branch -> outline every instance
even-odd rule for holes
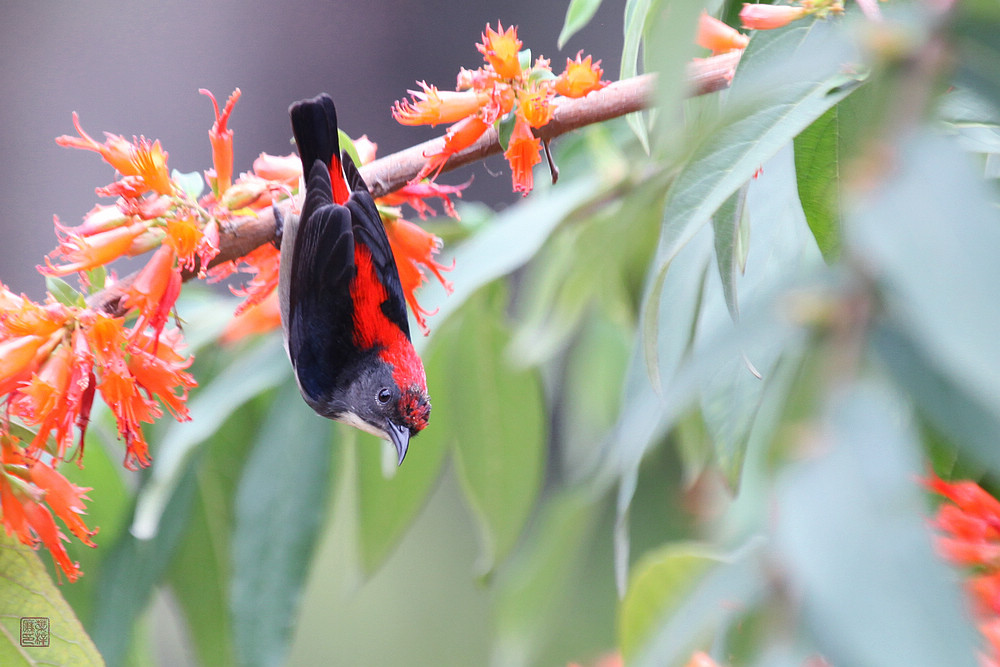
[[[541,139],[550,140],[574,129],[620,117],[648,107],[654,94],[655,80],[654,75],[646,74],[615,82],[582,98],[560,98],[552,119],[534,133]],[[424,156],[440,151],[444,142],[443,137],[438,137],[360,166],[359,170],[373,196],[377,198],[397,190],[415,177],[426,161]],[[274,240],[275,221],[272,209],[264,209],[256,215],[232,219],[220,229],[220,251],[209,267],[241,258],[261,245]],[[714,92],[728,87],[742,52],[734,52],[692,61],[686,70],[691,96]],[[442,168],[442,172],[450,171],[501,152],[495,128],[490,128],[479,140],[466,149],[452,156]],[[116,315],[122,315],[121,298],[136,276],[133,272],[87,300],[91,307]],[[279,205],[285,214],[291,208],[291,201]]]

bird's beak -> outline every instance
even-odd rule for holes
[[[400,426],[391,421],[388,421],[388,427],[387,431],[398,455],[398,465],[401,465],[407,452],[410,435],[409,429],[405,426]]]

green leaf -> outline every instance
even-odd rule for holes
[[[692,153],[671,186],[663,214],[663,227],[655,262],[662,276],[673,258],[726,200],[754,175],[756,170],[804,129],[858,86],[863,76],[843,74],[842,67],[853,55],[847,35],[830,22],[800,21],[783,30],[767,31],[756,33],[742,59],[720,119],[707,123],[707,129],[699,134]]]
[[[102,264],[87,271],[86,273],[88,277],[87,282],[89,286],[88,291],[89,294],[93,294],[103,289],[106,285],[108,272],[106,267]]]
[[[508,149],[509,143],[516,121],[516,113],[510,112],[495,120],[495,125],[498,135],[498,142],[504,152]]]
[[[269,665],[281,663],[287,654],[294,629],[300,596],[327,512],[332,473],[331,425],[328,421],[311,414],[303,418],[302,403],[297,387],[289,382],[281,391],[259,436],[241,477],[236,497],[232,550],[231,606],[234,638],[238,661],[243,665]]]
[[[348,152],[355,165],[360,166],[361,162],[359,155],[353,141],[342,129],[338,128],[338,136],[341,149]]]
[[[174,555],[174,551],[187,528],[196,484],[195,466],[189,466],[184,471],[163,511],[158,531],[151,540],[139,540],[124,527],[101,563],[100,569],[95,573],[97,581],[93,624],[90,629],[92,638],[109,665],[123,664],[133,639],[135,622],[147,608],[155,587],[162,579]]]
[[[183,173],[175,169],[171,170],[171,179],[175,182],[180,185],[181,189],[190,200],[195,201],[198,199],[204,190],[204,181],[201,173],[197,171]]]
[[[454,250],[455,269],[447,275],[454,285],[454,291],[450,294],[435,280],[421,288],[420,303],[430,311],[440,309],[432,324],[431,340],[436,334],[437,328],[473,294],[486,284],[520,267],[534,257],[551,233],[569,216],[593,197],[601,197],[604,190],[595,177],[584,177],[571,182],[560,183],[558,187],[547,191],[537,191],[530,197],[496,215],[489,225]],[[413,342],[419,351],[428,341],[427,337]],[[447,256],[440,261],[448,263]]]
[[[840,199],[840,128],[839,106],[833,106],[794,139],[795,163],[799,196],[807,222],[825,259],[830,263],[839,258],[841,244]]]
[[[192,421],[173,424],[163,440],[156,454],[156,464],[139,494],[132,529],[133,534],[140,538],[148,538],[156,533],[163,510],[188,466],[191,455],[225,423],[230,414],[248,400],[282,382],[290,373],[290,367],[279,340],[273,338],[264,341],[253,352],[242,355],[220,375],[191,397],[188,404]]]
[[[638,74],[638,67],[639,53],[652,0],[627,0],[625,8],[623,49],[620,73],[620,79],[630,78]],[[649,152],[649,137],[644,116],[641,111],[628,115],[626,120],[647,153]]]
[[[991,411],[981,398],[970,394],[967,388],[956,383],[953,378],[943,373],[933,359],[926,358],[914,342],[896,329],[885,326],[877,328],[873,337],[874,348],[896,380],[896,384],[905,390],[919,408],[921,412],[936,429],[949,438],[951,446],[967,452],[981,463],[989,466],[995,471],[1000,469],[1000,415]]]
[[[231,620],[229,583],[232,575],[231,551],[234,499],[241,469],[259,433],[265,407],[274,403],[270,393],[243,406],[235,412],[209,442],[204,456],[198,458],[197,487],[186,530],[170,567],[169,580],[172,592],[181,608],[196,652],[202,664],[223,666],[236,664]]]
[[[597,509],[590,494],[579,490],[568,490],[547,500],[526,537],[525,548],[517,551],[495,584],[496,597],[495,608],[497,643],[492,663],[497,665],[538,664],[537,653],[539,645],[552,630],[553,622],[567,613],[560,605],[565,603],[569,587],[574,579],[586,545],[595,525]]]
[[[805,630],[832,664],[897,665],[975,665],[980,638],[968,613],[967,601],[954,569],[935,553],[927,523],[926,504],[917,481],[924,470],[918,441],[909,427],[907,408],[888,387],[873,382],[843,388],[830,405],[816,435],[823,444],[822,452],[787,470],[780,479],[772,515],[775,519],[775,566],[784,573],[790,593],[799,603]]]
[[[113,459],[108,453],[108,449],[98,436],[103,429],[98,414],[94,414],[87,435],[86,445],[82,458],[84,466],[79,469],[75,464],[65,463],[59,469],[74,485],[94,489],[88,495],[92,498],[86,505],[85,521],[90,529],[98,529],[98,533],[92,538],[97,545],[96,549],[88,548],[76,542],[68,545],[71,557],[79,562],[85,575],[72,585],[62,587],[63,594],[86,628],[92,627],[100,571],[106,558],[113,547],[115,539],[127,525],[131,516],[132,494],[125,484],[118,455]]]
[[[708,546],[696,543],[672,543],[640,560],[619,614],[619,631],[623,653],[629,667],[651,667],[686,664],[695,648],[708,646],[714,636],[721,636],[726,628],[738,623],[742,613],[756,604],[762,595],[768,577],[762,556],[763,540],[753,537],[730,554],[721,554]]]
[[[930,129],[912,135],[898,147],[894,175],[859,199],[845,222],[845,245],[879,281],[886,308],[895,325],[921,348],[921,352],[971,398],[996,414],[1000,414],[1000,348],[995,340],[1000,327],[1000,313],[996,299],[996,285],[1000,284],[1000,266],[995,253],[1000,244],[1000,228],[997,224],[996,193],[982,179],[971,156]]]
[[[72,307],[85,305],[82,295],[75,289],[65,281],[60,278],[53,276],[45,276],[46,291],[50,294],[55,297],[58,302],[66,306],[72,306]]]
[[[479,569],[485,573],[508,554],[521,533],[541,487],[546,441],[545,404],[539,379],[533,370],[516,370],[503,354],[510,338],[502,323],[503,295],[495,290],[488,290],[471,302],[441,331],[439,345],[448,350],[446,365],[448,376],[447,386],[438,388],[434,407],[436,419],[448,422],[454,433],[456,470],[467,498],[478,520],[482,539]]]
[[[647,554],[637,563],[619,611],[619,639],[623,657],[630,663],[663,619],[675,611],[708,571],[718,564],[718,560],[706,546],[692,543],[673,543]],[[689,637],[690,644],[697,645],[698,637]]]
[[[749,182],[731,195],[712,217],[715,246],[716,263],[722,283],[722,287],[727,307],[733,320],[738,319],[739,311],[736,290],[737,272],[742,273],[745,267],[749,238],[749,221],[746,212],[746,197],[749,187]]]
[[[519,64],[523,72],[532,68],[532,54],[530,49],[524,49],[518,53]]]
[[[632,330],[612,322],[600,313],[594,313],[584,321],[578,338],[567,354],[565,377],[562,383],[562,407],[556,414],[561,426],[559,453],[562,467],[569,479],[579,479],[582,475],[595,475],[601,448],[614,426],[621,407],[623,385],[629,360]]]
[[[601,0],[571,0],[567,10],[563,25],[557,41],[557,49],[562,50],[569,39],[576,33],[588,24],[601,4]]]
[[[38,554],[4,531],[0,531],[0,664],[11,667],[47,664],[72,665],[103,665],[104,661],[67,602],[63,599],[59,587],[54,584]],[[24,619],[44,619],[48,626],[47,633],[29,635],[31,622]],[[29,637],[35,637],[39,644],[44,637],[45,645],[31,646]]]
[[[442,470],[447,449],[454,437],[454,424],[441,417],[436,396],[446,390],[451,379],[444,373],[451,350],[435,341],[424,355],[427,384],[433,406],[431,420],[427,428],[411,441],[411,448],[403,465],[397,469],[394,448],[387,462],[384,450],[392,448],[388,443],[366,436],[361,436],[357,449],[358,521],[358,534],[361,564],[367,574],[373,574],[390,554],[412,522],[434,488]]]

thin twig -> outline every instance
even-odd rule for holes
[[[579,99],[559,98],[552,120],[534,133],[540,138],[547,141],[578,128],[616,118],[647,108],[652,100],[655,83],[654,75],[646,74],[611,83],[604,88]],[[360,167],[360,172],[374,197],[380,197],[397,190],[415,177],[426,161],[425,156],[441,151],[444,137],[438,137],[379,159]],[[220,230],[220,252],[208,266],[213,266],[242,257],[275,237],[275,220],[271,208],[266,208],[255,215],[233,219]],[[691,95],[701,95],[728,87],[742,52],[734,52],[693,61],[688,68],[687,75]],[[454,155],[446,162],[441,171],[445,172],[476,162],[501,151],[495,128],[491,128],[468,148]],[[124,314],[121,304],[123,296],[135,277],[134,273],[120,279],[114,284],[90,297],[87,301],[91,307],[116,315]],[[283,213],[291,206],[285,203]]]

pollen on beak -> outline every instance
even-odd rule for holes
[[[400,426],[389,420],[387,432],[398,454],[398,465],[401,465],[407,452],[410,435],[409,429],[405,426]]]

